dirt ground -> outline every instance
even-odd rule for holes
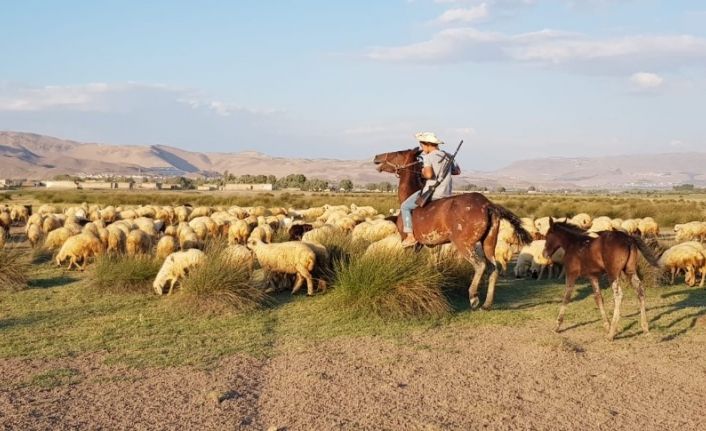
[[[280,345],[270,358],[258,359],[240,355],[227,358],[211,369],[202,370],[189,367],[134,369],[105,364],[100,354],[62,359],[0,361],[0,426],[4,429],[226,429],[347,430],[536,429],[687,430],[706,429],[706,317],[700,317],[690,334],[668,342],[632,331],[612,343],[605,341],[595,322],[576,322],[560,335],[550,332],[549,321],[519,328],[459,325],[444,326],[395,340],[372,337],[335,338],[319,345]]]

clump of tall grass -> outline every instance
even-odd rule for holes
[[[383,251],[367,254],[349,261],[338,261],[337,266],[337,276],[334,293],[340,305],[356,313],[377,315],[384,318],[429,317],[438,317],[448,314],[451,308],[442,292],[443,275],[429,259],[425,253],[416,253],[410,250],[403,251]]]
[[[26,289],[28,285],[30,265],[26,255],[18,250],[5,248],[0,250],[0,290],[14,292]]]
[[[97,257],[92,272],[93,276],[92,279],[96,288],[100,290],[115,293],[138,292],[151,292],[153,282],[161,266],[161,262],[150,256],[131,256],[111,254]]]
[[[206,258],[203,264],[191,270],[181,282],[178,300],[188,307],[201,311],[216,312],[234,311],[238,312],[254,310],[265,304],[268,298],[265,292],[252,277],[248,268],[241,265],[235,265],[229,261],[225,254],[225,244],[221,242],[210,242],[205,250]]]

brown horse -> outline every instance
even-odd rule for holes
[[[550,217],[550,227],[546,235],[545,256],[552,256],[560,246],[565,251],[564,264],[566,275],[566,288],[557,321],[556,331],[559,331],[564,318],[566,307],[570,299],[577,278],[581,276],[586,277],[590,280],[594,293],[594,298],[602,316],[604,326],[608,333],[608,338],[612,340],[615,336],[620,315],[620,309],[623,293],[619,281],[620,276],[624,273],[629,277],[632,285],[636,291],[640,302],[641,326],[644,334],[649,332],[645,306],[645,293],[640,279],[637,274],[638,250],[652,266],[657,266],[657,260],[653,253],[641,238],[619,231],[608,231],[600,232],[597,237],[591,237],[584,230],[565,222],[555,222]],[[608,275],[614,294],[614,306],[612,322],[608,322],[599,285],[599,277],[603,274]]]
[[[494,257],[499,228],[500,220],[505,219],[511,223],[521,243],[531,243],[530,234],[522,227],[520,219],[508,210],[491,202],[480,193],[468,193],[432,201],[423,207],[415,209],[412,214],[414,236],[422,245],[433,246],[451,242],[458,250],[474,267],[474,275],[469,288],[469,297],[471,308],[475,309],[480,304],[477,293],[479,284],[487,266],[490,270],[487,293],[483,308],[487,310],[492,306],[498,273]],[[378,170],[396,174],[399,178],[398,198],[401,203],[413,193],[422,189],[421,164],[419,157],[421,150],[417,148],[375,155],[374,163],[378,165]],[[480,257],[475,253],[475,246],[479,241],[482,245],[484,256]],[[397,227],[403,236],[402,217],[397,217]]]

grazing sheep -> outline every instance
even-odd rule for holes
[[[382,252],[395,252],[404,250],[403,249],[401,238],[398,232],[389,236],[378,241],[374,242],[368,246],[364,254],[364,255],[375,254]]]
[[[622,228],[623,220],[624,219],[619,218],[615,218],[611,220],[611,224],[614,230],[619,230]]]
[[[543,253],[546,241],[544,240],[535,240],[530,244],[523,247],[520,252],[515,265],[515,276],[519,278],[521,277],[525,277],[534,266],[534,270],[539,270],[538,276],[542,275],[545,268],[549,267],[553,264],[553,260],[545,257]],[[550,270],[550,277],[551,275],[551,268]]]
[[[41,240],[42,236],[42,232],[40,228],[37,224],[28,225],[26,233],[27,238],[30,244],[33,249]]]
[[[0,249],[4,248],[6,242],[7,234],[8,236],[7,232],[3,226],[0,226]]]
[[[638,224],[638,228],[641,235],[645,237],[651,236],[652,237],[657,237],[659,234],[659,226],[652,217],[646,217],[639,220]]]
[[[200,241],[205,241],[209,234],[209,230],[206,224],[200,221],[190,221],[189,225]]]
[[[302,236],[302,240],[305,241],[318,242],[323,243],[327,241],[325,240],[333,235],[337,234],[342,231],[338,227],[331,225],[324,224],[320,227],[312,229],[311,231],[307,232]]]
[[[192,228],[188,227],[179,232],[178,237],[180,247],[182,250],[193,249],[199,249],[203,247],[203,243],[196,234]]]
[[[44,204],[39,207],[37,211],[40,215],[42,215],[57,214],[61,212],[56,206],[48,204]]]
[[[250,228],[248,224],[243,220],[239,219],[230,225],[228,231],[228,245],[241,244],[245,244],[250,234]]]
[[[61,248],[68,239],[74,235],[72,231],[65,227],[61,227],[51,231],[45,235],[44,248],[48,250],[55,250]]]
[[[236,244],[234,245],[230,245],[224,249],[223,256],[226,263],[234,267],[245,267],[250,275],[253,272],[254,260],[252,251],[243,245]]]
[[[10,213],[6,211],[0,211],[0,227],[2,227],[8,231],[12,223],[12,221]]]
[[[353,242],[363,240],[361,241],[375,242],[398,232],[397,226],[392,222],[384,220],[378,220],[370,222],[363,222],[353,228],[352,235]]]
[[[522,227],[529,233],[533,239],[542,239],[542,236],[539,232],[535,224],[535,222],[532,218],[524,217],[526,218],[521,218]]]
[[[201,217],[206,217],[210,216],[212,212],[213,212],[211,208],[206,206],[203,206],[199,207],[193,208],[188,217],[189,222],[190,221],[196,218]]]
[[[307,232],[311,231],[313,228],[312,224],[301,223],[299,224],[294,224],[289,227],[288,232],[289,236],[289,240],[293,241],[296,240],[302,240],[303,235]]]
[[[596,233],[604,231],[610,231],[614,229],[610,218],[606,216],[602,216],[595,218],[592,222],[591,226],[588,230],[589,233]]]
[[[678,224],[674,226],[674,230],[676,234],[676,239],[678,242],[687,241],[697,240],[702,241],[706,239],[706,222],[693,221],[688,223],[682,224]]]
[[[567,221],[571,224],[579,227],[582,229],[586,230],[592,226],[592,220],[591,216],[585,213],[579,213]]]
[[[205,226],[206,230],[206,236],[210,235],[212,237],[216,237],[219,232],[219,227],[217,223],[208,216],[201,216],[193,218],[189,221],[189,225],[198,233],[198,229],[196,228],[197,224],[201,223]]]
[[[256,226],[252,231],[248,239],[248,243],[252,239],[256,239],[264,242],[270,244],[272,240],[274,233],[271,227],[265,224],[266,225]]]
[[[22,222],[26,223],[28,221],[31,211],[31,206],[13,205],[10,210],[10,217],[13,222]]]
[[[154,241],[159,235],[161,224],[158,227],[153,219],[145,217],[139,217],[131,221],[135,225],[136,225],[138,229],[144,232],[152,238]]]
[[[627,219],[622,222],[620,229],[632,235],[633,234],[638,234],[639,232],[639,227],[638,220],[634,219]]]
[[[537,230],[542,236],[543,237],[545,237],[549,229],[550,225],[550,218],[548,217],[542,217],[537,219],[536,219],[534,223]]]
[[[167,235],[174,236],[174,237],[178,236],[177,231],[177,227],[172,225],[165,227],[165,229],[164,234]]]
[[[291,294],[297,293],[305,279],[307,284],[307,295],[312,296],[314,292],[312,272],[316,264],[316,254],[312,251],[310,247],[298,241],[292,241],[280,243],[267,244],[256,238],[250,238],[247,245],[249,249],[253,250],[260,265],[264,270],[274,273],[296,274],[296,280]]]
[[[68,270],[75,266],[80,270],[84,270],[89,257],[100,255],[104,250],[103,245],[99,239],[95,235],[88,233],[82,233],[68,238],[61,248],[55,260],[58,267],[67,259],[69,259]]]
[[[167,256],[158,273],[153,283],[153,287],[157,295],[162,295],[167,283],[169,283],[169,289],[168,294],[171,294],[174,286],[177,282],[186,275],[189,270],[202,264],[205,260],[206,256],[201,250],[195,249],[191,249],[186,251],[178,251]]]
[[[46,217],[43,221],[42,228],[44,236],[45,235],[54,230],[62,227],[62,223],[58,217],[52,215]]]
[[[674,284],[676,274],[680,270],[684,270],[686,274],[685,281],[689,286],[693,286],[695,283],[697,269],[702,271],[701,288],[704,284],[704,277],[706,277],[706,257],[702,247],[687,243],[682,243],[674,246],[665,251],[660,257],[658,261],[659,267],[664,271],[669,271],[671,274],[671,284]]]
[[[177,240],[172,236],[168,235],[164,235],[157,243],[155,255],[156,255],[157,259],[162,260],[174,252],[178,250],[179,245]]]
[[[126,243],[126,254],[129,256],[135,256],[139,254],[148,254],[152,244],[152,239],[150,235],[139,229],[131,231],[127,236]]]
[[[118,227],[114,225],[109,225],[106,229],[108,233],[108,243],[106,248],[106,252],[110,253],[111,252],[120,253],[124,252],[127,238],[126,232]]]

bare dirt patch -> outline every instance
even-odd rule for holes
[[[104,365],[100,354],[70,359],[0,361],[0,424],[6,429],[125,429],[267,429],[271,427],[292,430],[333,429],[605,429],[705,429],[706,420],[701,411],[706,403],[706,338],[702,324],[687,335],[671,341],[625,333],[617,342],[606,342],[595,324],[554,335],[545,321],[520,328],[487,326],[449,325],[395,339],[365,336],[336,338],[317,344],[281,342],[270,359],[254,359],[243,355],[229,356],[212,369],[203,370],[186,367],[135,369]]]

